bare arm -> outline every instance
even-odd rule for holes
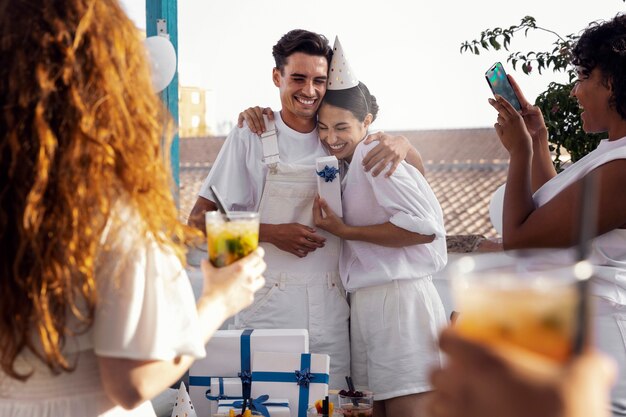
[[[216,211],[217,207],[215,203],[203,197],[199,196],[196,201],[190,213],[188,220],[188,225],[196,228],[200,230],[206,234],[205,217],[205,213],[209,211]]]
[[[201,336],[205,344],[226,319],[252,303],[255,292],[265,284],[261,274],[265,269],[262,247],[254,253],[227,267],[221,268],[214,268],[203,259],[202,268],[205,279],[203,292],[196,305],[202,332]],[[99,356],[98,362],[104,389],[111,400],[127,409],[131,409],[152,398],[179,379],[190,366],[195,358],[183,355],[170,360],[139,360]]]
[[[522,109],[521,114],[526,128],[532,139],[532,152],[533,150],[531,173],[531,186],[533,192],[537,191],[540,187],[556,175],[556,171],[554,167],[549,149],[547,128],[541,111],[537,106],[533,106],[525,97],[520,88],[512,76],[509,75],[508,78],[520,102]]]
[[[422,158],[420,154],[415,147],[411,146],[407,155],[405,159],[406,162],[414,167],[425,177],[425,170]]]
[[[317,233],[313,228],[296,223],[280,224],[267,224],[261,223],[259,230],[259,241],[270,243],[282,250],[299,257],[304,257],[309,253],[319,248],[323,247],[326,239]],[[217,210],[216,203],[199,196],[189,216],[188,224],[199,229],[206,233],[204,213],[208,211],[213,211]]]
[[[429,243],[434,240],[435,235],[424,235],[412,232],[396,226],[390,222],[386,222],[381,224],[364,226],[350,226],[345,224],[342,219],[336,216],[325,201],[318,196],[315,200],[313,210],[314,223],[318,227],[346,240],[355,240],[367,242],[388,247],[402,247],[420,244]],[[324,218],[322,212],[326,215]]]
[[[506,249],[537,247],[568,247],[577,243],[580,206],[582,190],[582,180],[577,181],[562,191],[547,203],[536,209],[532,199],[532,187],[531,178],[533,153],[530,136],[524,125],[520,114],[516,112],[510,104],[500,97],[496,103],[492,103],[499,112],[498,122],[495,126],[498,135],[511,156],[504,200],[503,223],[503,244]],[[626,225],[626,195],[623,185],[626,180],[626,160],[614,160],[595,169],[592,173],[597,180],[598,202],[599,215],[597,220],[595,236]]]

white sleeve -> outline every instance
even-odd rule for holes
[[[445,231],[442,211],[437,199],[425,178],[420,172],[402,162],[390,178],[386,178],[383,174],[375,177],[368,173],[363,173],[370,183],[378,204],[391,214],[389,221],[393,224],[408,231],[425,235],[433,234],[437,237],[445,237]],[[358,157],[362,158],[370,147],[362,146]]]
[[[248,128],[239,128],[235,127],[230,133],[226,139],[208,175],[202,185],[198,195],[213,202],[214,198],[210,190],[211,185],[215,186],[224,200],[228,208],[232,210],[234,206],[243,207],[255,207],[253,185],[257,182],[250,177],[246,161],[252,144],[246,142],[260,139],[251,137]]]
[[[159,245],[154,239],[139,237],[140,221],[137,216],[132,216],[124,221],[124,227],[114,228],[109,232],[98,259],[96,274],[98,285],[98,299],[93,330],[94,351],[97,355],[143,360],[170,360],[180,355],[189,355],[199,358],[205,355],[204,343],[201,337],[200,326],[194,297],[190,283],[181,263],[171,249]]]

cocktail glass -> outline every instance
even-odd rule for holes
[[[556,261],[569,258],[562,251],[541,251],[510,253],[486,254],[462,257],[448,268],[452,279],[452,292],[456,309],[460,314],[455,324],[457,331],[464,336],[490,345],[515,346],[561,363],[566,361],[572,356],[575,337],[579,329],[578,310],[581,302],[577,282],[591,275],[591,266],[587,263]]]
[[[373,393],[368,391],[362,392],[363,396],[358,397],[354,396],[348,396],[340,394],[338,396],[338,405],[344,417],[371,417],[373,414]]]
[[[216,267],[221,267],[226,266],[244,257],[256,249],[258,245],[259,225],[259,215],[255,212],[229,212],[228,219],[223,213],[212,211],[205,214],[209,260]]]

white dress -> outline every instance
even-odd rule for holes
[[[153,239],[142,237],[140,232],[141,220],[135,212],[127,207],[116,209],[116,221],[110,221],[104,232],[96,267],[96,279],[98,283],[98,302],[93,325],[85,334],[67,340],[64,350],[70,358],[77,360],[74,372],[53,375],[44,364],[29,352],[21,353],[16,362],[19,372],[34,372],[25,383],[14,379],[0,371],[0,416],[23,417],[44,416],[48,417],[133,416],[155,416],[149,400],[133,410],[125,410],[112,402],[104,392],[97,363],[97,356],[115,357],[142,360],[169,360],[183,354],[202,358],[205,353],[203,341],[200,337],[199,324],[192,289],[181,263],[171,251],[158,245]]]

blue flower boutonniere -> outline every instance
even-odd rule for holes
[[[337,168],[326,165],[322,171],[316,171],[317,175],[325,179],[325,182],[331,182],[336,178],[338,173],[339,173],[339,169]]]

